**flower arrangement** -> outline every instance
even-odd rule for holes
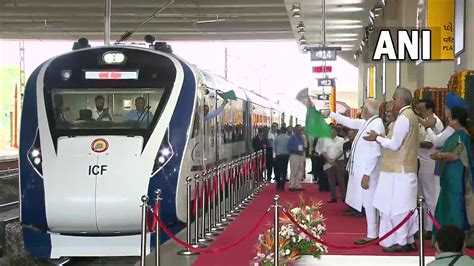
[[[303,232],[299,232],[297,227],[283,214],[280,218],[279,242],[280,258],[279,260],[281,265],[288,265],[296,261],[303,255],[309,255],[319,259],[323,255],[327,253],[327,247],[309,239]],[[290,204],[290,212],[298,223],[309,232],[311,232],[315,237],[320,238],[326,231],[326,227],[324,223],[325,218],[320,211],[322,205],[321,201],[311,200],[311,204],[307,205],[300,193],[300,202],[298,207],[292,207]],[[257,254],[254,260],[256,265],[268,266],[273,265],[274,257],[274,232],[274,228],[272,227],[265,232],[259,235],[257,246]]]

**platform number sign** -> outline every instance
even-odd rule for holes
[[[326,87],[324,86],[333,87],[335,84],[335,79],[333,78],[320,78],[322,79],[318,79],[318,86],[321,87]]]
[[[341,49],[340,48],[334,47],[323,47],[319,48],[314,48],[310,50],[311,61],[332,61],[336,60],[337,56],[337,51]]]
[[[328,94],[318,94],[317,97],[318,100],[329,101],[330,99],[330,95]]]

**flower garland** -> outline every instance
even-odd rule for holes
[[[281,216],[280,219],[281,226],[279,232],[280,265],[288,265],[298,259],[303,255],[310,255],[318,259],[323,255],[327,253],[327,247],[310,240],[304,233],[298,231],[297,227],[285,216]],[[310,232],[315,236],[319,238],[326,232],[326,227],[324,223],[325,218],[320,211],[322,204],[320,201],[313,201],[307,206],[302,195],[300,193],[300,207],[290,208],[290,212],[298,223],[304,228]],[[258,242],[256,247],[257,253],[254,259],[254,265],[258,265],[269,266],[273,265],[274,257],[274,231],[273,227],[258,236]]]

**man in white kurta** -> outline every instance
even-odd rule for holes
[[[444,128],[442,121],[435,115],[433,111],[435,107],[433,102],[430,100],[422,100],[417,103],[417,108],[421,116],[419,117],[420,127],[420,144],[418,160],[419,158],[418,185],[418,195],[423,196],[425,200],[425,208],[433,213],[435,209],[440,189],[439,177],[435,177],[435,161],[429,156],[435,152],[435,147],[433,144],[433,134],[427,132],[425,127],[433,123],[433,128],[432,132],[441,133]],[[425,235],[426,239],[431,239],[431,233],[433,224],[425,212],[424,217],[426,234]]]
[[[362,119],[351,119],[336,113],[330,112],[329,117],[349,128],[359,130],[352,144],[351,152],[347,166],[349,177],[345,202],[353,208],[361,212],[363,206],[365,210],[367,225],[367,234],[366,238],[356,240],[353,244],[360,245],[366,244],[378,238],[378,217],[376,209],[373,205],[373,199],[379,176],[379,169],[378,165],[381,154],[381,147],[375,142],[366,141],[363,137],[373,130],[382,136],[385,131],[384,125],[382,119],[378,117],[379,109],[379,103],[374,99],[367,99],[364,104],[364,108],[361,115]]]
[[[417,160],[419,145],[419,128],[417,118],[410,106],[412,98],[411,92],[405,88],[400,87],[396,89],[393,97],[394,101],[394,111],[399,113],[392,130],[385,138],[373,131],[364,139],[378,142],[383,149],[380,164],[380,176],[376,189],[373,202],[374,206],[380,211],[381,217],[379,235],[382,236],[391,230],[401,222],[410,212],[416,208],[417,192]],[[418,230],[416,215],[413,215],[410,220],[389,237],[379,244],[384,247],[384,252],[408,252],[416,250],[413,236]]]

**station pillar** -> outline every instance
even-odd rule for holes
[[[474,16],[471,15],[474,14],[474,1],[465,1],[465,21],[464,25],[465,29],[464,34],[464,51],[460,55],[455,58],[455,69],[457,73],[464,70],[474,70],[474,39],[473,41],[474,35]]]

